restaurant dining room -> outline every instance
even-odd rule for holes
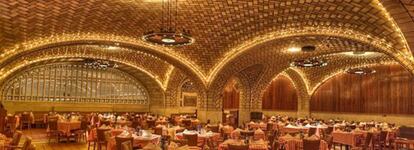
[[[0,150],[344,150],[414,150],[414,0],[0,0]]]

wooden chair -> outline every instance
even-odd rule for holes
[[[155,126],[155,120],[147,120],[146,122],[147,124],[147,128],[154,128]]]
[[[17,146],[8,145],[4,146],[6,147],[6,149],[14,150],[18,149],[25,150],[30,150],[30,148],[32,144],[32,138],[30,137],[26,137],[24,144],[21,146],[19,146],[15,145]]]
[[[320,140],[313,140],[303,139],[303,150],[319,150],[320,148]]]
[[[109,126],[110,126],[111,122],[110,124],[110,121],[106,120],[101,120],[100,122],[100,126],[104,125]]]
[[[266,131],[270,132],[274,130],[273,129],[274,124],[272,123],[267,123],[266,127]]]
[[[353,149],[363,150],[367,150],[371,149],[370,147],[373,136],[373,133],[368,132],[366,137],[364,143],[363,143],[357,147]]]
[[[182,125],[187,129],[191,129],[191,120],[182,120]]]
[[[161,127],[155,127],[154,130],[154,134],[161,135],[162,135],[163,132],[163,128]]]
[[[387,142],[387,138],[388,132],[386,131],[381,131],[379,135],[378,140],[377,142],[373,143],[374,147],[378,147],[380,149],[386,148],[388,146]]]
[[[24,113],[21,115],[20,122],[20,130],[22,130],[24,126],[28,128],[26,129],[30,129],[31,127],[30,114],[28,113]]]
[[[93,149],[95,150],[96,144],[96,139],[94,139],[93,137],[91,138],[87,138],[87,140],[88,150],[89,150],[92,143],[93,143]],[[90,133],[94,131],[92,130],[97,130],[95,129],[94,129],[90,126],[88,126],[87,130],[87,134],[91,135],[91,136],[95,136],[90,134]]]
[[[198,144],[198,135],[196,134],[183,134],[184,138],[184,139],[188,140],[188,143],[186,143],[190,146],[197,146]]]
[[[6,127],[6,128],[11,129],[9,130],[13,133],[12,134],[16,131],[16,117],[14,116],[7,116]]]
[[[317,128],[312,128],[314,127],[310,128],[309,128],[308,132],[308,136],[312,136],[312,135],[316,134]]]
[[[219,126],[217,125],[209,125],[208,127],[210,130],[211,131],[215,133],[219,133]]]
[[[242,130],[244,131],[240,131],[240,134],[242,138],[251,137],[255,136],[254,135],[254,131],[246,131]]]
[[[86,140],[87,136],[86,136],[88,129],[88,125],[89,127],[90,122],[85,120],[82,120],[81,123],[80,129],[75,131],[76,139],[76,141],[80,141],[84,140],[87,141],[87,138]]]
[[[229,144],[228,146],[228,150],[249,150],[249,145],[235,145]]]
[[[334,127],[332,126],[327,126],[329,127],[325,130],[324,134],[325,132],[325,135],[331,135],[333,131]]]
[[[49,144],[51,139],[56,139],[58,143],[60,139],[60,131],[58,130],[57,123],[58,125],[57,120],[49,120],[48,125],[48,127],[49,131],[47,132],[48,138],[48,140]]]
[[[97,128],[97,138],[96,140],[98,141],[96,141],[98,149],[99,150],[103,149],[102,148],[102,144],[105,147],[106,146],[108,142],[106,136],[106,132],[111,130],[109,129],[101,129]]]
[[[16,131],[13,135],[13,136],[10,142],[7,143],[6,147],[9,147],[6,149],[10,150],[12,150],[17,147],[18,147],[18,145],[21,139],[23,133],[20,131]]]
[[[140,122],[138,121],[132,121],[131,127],[134,129],[136,129],[139,125],[140,127]]]
[[[133,147],[131,141],[126,141],[122,143],[122,148],[118,150],[133,150]]]
[[[133,137],[121,137],[117,136],[115,137],[116,145],[116,149],[119,150],[123,150],[123,143],[128,142],[130,143],[131,147],[132,150]]]

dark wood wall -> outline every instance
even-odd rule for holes
[[[399,65],[388,65],[384,66],[377,66],[373,67],[377,72],[373,74],[362,76],[364,75],[355,75],[344,73],[342,73],[333,77],[321,85],[312,96],[310,104],[311,104],[311,111],[318,112],[340,112],[359,113],[382,114],[414,114],[414,79],[409,72]]]
[[[297,109],[298,99],[297,92],[294,85],[290,79],[285,76],[281,75],[279,75],[276,79],[272,81],[272,82],[266,90],[262,98],[262,109],[269,110],[291,110],[296,111]]]
[[[232,81],[229,81],[224,89],[223,94],[223,109],[238,109],[240,104],[240,92],[237,87],[237,82],[234,80],[230,80]]]

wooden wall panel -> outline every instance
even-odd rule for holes
[[[355,75],[343,73],[333,77],[321,85],[313,95],[311,99],[311,111],[320,112],[340,112],[361,113],[384,114],[414,114],[414,79],[412,75],[402,67],[399,65],[388,65],[386,66],[378,66],[372,67],[378,72],[368,75]]]
[[[226,88],[224,88],[223,95],[223,109],[238,109],[240,104],[240,92],[237,87],[237,83],[235,80],[231,80],[226,86]]]
[[[276,79],[272,81],[272,82],[266,90],[262,98],[262,109],[269,110],[292,110],[296,111],[297,110],[298,100],[297,92],[294,85],[293,84],[290,79],[282,75],[279,75]]]

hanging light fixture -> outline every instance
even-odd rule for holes
[[[180,24],[177,20],[178,16],[178,1],[173,2],[173,0],[166,0],[166,2],[162,1],[162,23],[160,29],[157,31],[152,30],[145,33],[142,39],[147,42],[157,45],[170,46],[179,46],[188,45],[192,44],[195,40],[191,37],[190,30],[184,28],[180,29],[178,29],[177,25]],[[174,6],[175,8],[175,16],[174,13]]]
[[[372,74],[376,72],[375,70],[367,67],[361,67],[359,68],[351,68],[346,71],[346,72],[350,74],[361,75],[365,75]]]
[[[291,64],[292,67],[302,67],[306,68],[313,67],[322,67],[327,65],[327,64],[326,60],[322,59],[314,58],[311,58],[307,59],[302,59],[293,61]]]

